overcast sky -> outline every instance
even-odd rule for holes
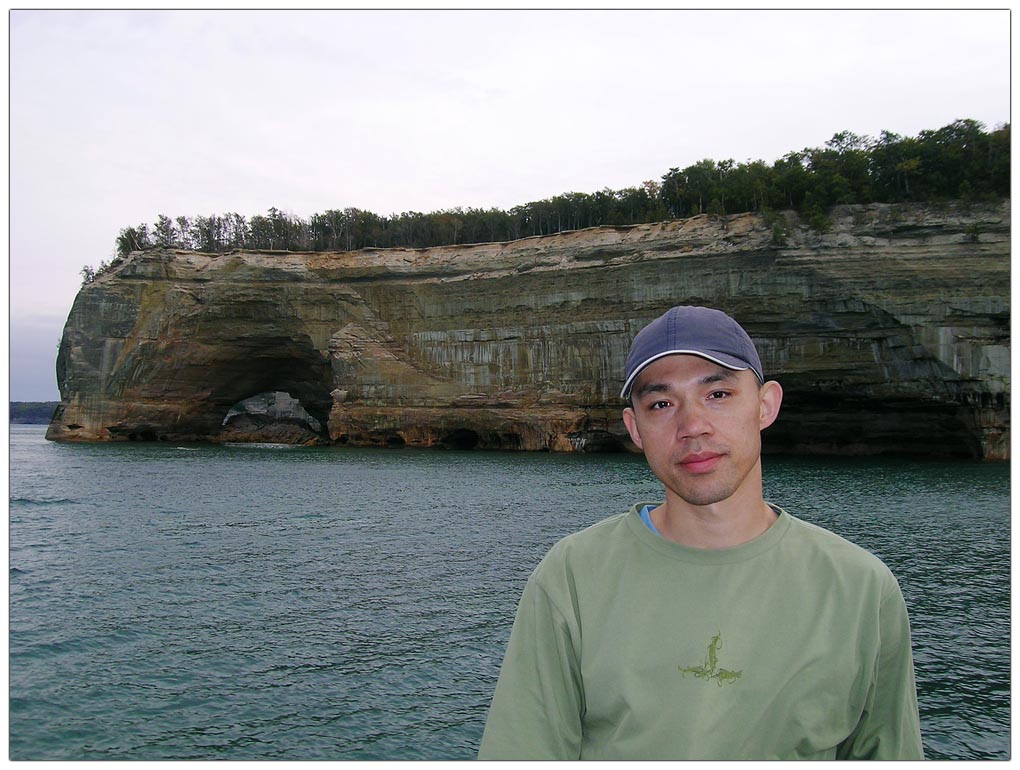
[[[1010,19],[1008,11],[911,10],[907,11],[55,11],[27,10],[10,12],[10,308],[12,400],[57,400],[54,360],[62,327],[80,284],[80,269],[112,258],[118,230],[166,215],[263,214],[272,206],[302,218],[331,208],[358,207],[383,215],[463,206],[504,208],[566,192],[633,186],[704,158],[773,161],[792,150],[820,146],[843,129],[876,138],[884,129],[908,137],[968,117],[990,129],[1010,121]]]

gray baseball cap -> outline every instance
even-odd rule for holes
[[[626,378],[621,394],[624,399],[629,398],[631,389],[641,371],[659,358],[675,354],[696,355],[733,370],[752,370],[760,382],[764,382],[760,358],[751,340],[743,328],[732,318],[723,312],[712,308],[693,306],[676,306],[643,328],[633,340],[626,362]]]

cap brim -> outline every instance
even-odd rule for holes
[[[621,398],[627,399],[635,381],[642,371],[654,362],[664,357],[672,355],[694,355],[710,361],[731,370],[737,371],[754,370],[751,366],[741,363],[733,363],[736,359],[721,353],[690,350],[669,350],[658,353],[642,362],[631,374],[625,382],[621,392]],[[755,371],[755,377],[761,381],[761,376]]]

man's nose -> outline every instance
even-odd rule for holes
[[[704,409],[695,404],[683,404],[677,409],[675,414],[677,437],[681,439],[693,438],[711,433],[712,429],[710,420]]]

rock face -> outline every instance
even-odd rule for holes
[[[632,449],[620,419],[623,364],[631,339],[642,326],[674,304],[707,304],[727,311],[743,324],[759,347],[767,376],[781,381],[786,395],[780,420],[764,434],[766,451],[856,454],[903,453],[953,457],[1007,458],[1009,449],[1009,204],[874,205],[837,208],[825,234],[805,228],[791,212],[769,221],[755,214],[577,231],[504,243],[343,253],[200,253],[158,250],[136,253],[80,291],[66,324],[56,364],[62,401],[46,435],[53,440],[233,440],[225,418],[238,403],[261,394],[287,393],[313,418],[274,433],[309,441],[309,425],[325,426],[319,439],[340,444],[571,451]],[[246,414],[245,428],[268,432],[267,415]]]

